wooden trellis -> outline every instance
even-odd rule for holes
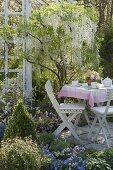
[[[29,63],[24,59],[22,62],[22,67],[20,68],[10,68],[9,65],[9,63],[13,62],[11,60],[12,58],[16,60],[17,58],[18,57],[13,55],[15,54],[11,54],[11,48],[9,47],[13,46],[15,49],[14,45],[15,47],[19,41],[18,37],[17,37],[13,40],[5,40],[1,38],[0,39],[0,60],[3,64],[4,62],[2,69],[0,66],[0,73],[5,80],[5,84],[7,85],[10,73],[18,73],[22,72],[23,74],[23,88],[25,93],[29,95],[32,90],[32,67],[30,63]],[[21,17],[25,18],[23,17],[25,16],[28,20],[31,14],[31,1],[29,0],[0,0],[0,29],[3,28],[3,25],[11,26],[13,28],[18,26],[15,24],[19,19]],[[23,39],[25,40],[20,40],[21,42],[22,50],[25,50],[25,45],[27,44],[27,40]]]

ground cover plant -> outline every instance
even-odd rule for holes
[[[76,146],[72,148],[66,147],[67,148],[60,150],[62,151],[58,151],[54,152],[55,151],[50,152],[49,150],[45,148],[45,152],[43,153],[45,153],[51,157],[52,159],[52,163],[51,167],[52,166],[51,168],[54,170],[84,170],[86,169],[87,161],[83,156],[84,155],[80,156],[83,151],[84,153],[85,148],[80,146]]]
[[[61,120],[57,114],[53,109],[51,113],[51,111],[44,111],[38,110],[34,116],[35,124],[36,126],[36,130],[39,132],[50,132],[48,133],[54,132],[56,128],[60,125],[61,121]]]
[[[105,149],[101,151],[97,151],[89,155],[87,155],[88,157],[88,161],[87,168],[85,169],[90,170],[112,170],[113,168],[113,148],[108,148],[110,149]]]
[[[15,138],[13,139],[9,139],[1,144],[0,153],[0,169],[3,170],[48,170],[50,169],[49,166],[51,162],[51,159],[44,155],[41,150],[37,145],[37,144],[32,141],[32,139],[29,139],[27,138],[23,140],[20,138]]]
[[[86,155],[85,152],[85,148],[81,146],[76,146],[75,143],[67,139],[67,140],[63,138],[58,139],[52,138],[51,134],[47,134],[46,135],[45,141],[43,137],[42,141],[42,143],[40,139],[40,146],[44,154],[51,158],[51,170],[81,170],[85,170],[87,163]],[[48,136],[50,140],[48,140],[47,135],[49,135]],[[37,143],[38,142],[39,138],[38,137]]]
[[[112,149],[108,149],[101,151],[93,151],[85,149],[85,147],[80,146],[76,146],[75,143],[70,140],[62,139],[55,139],[53,134],[45,130],[45,132],[43,131],[38,131],[38,133],[35,132],[36,136],[36,140],[35,144],[31,139],[28,139],[27,144],[26,146],[26,141],[25,137],[30,135],[30,133],[25,134],[24,136],[22,135],[22,139],[17,138],[15,139],[16,136],[21,136],[18,132],[20,131],[16,130],[14,135],[7,136],[5,137],[9,138],[6,142],[6,138],[4,137],[5,141],[3,141],[1,146],[0,153],[0,161],[2,161],[1,166],[3,170],[9,170],[8,167],[13,170],[13,168],[15,168],[21,170],[21,166],[22,167],[26,170],[32,167],[35,168],[32,170],[38,170],[41,168],[44,170],[102,170],[100,169],[107,170],[112,170],[113,166],[112,159],[113,154],[113,150]],[[25,108],[23,103],[21,102],[15,107],[19,109],[14,109],[14,113],[12,114],[12,118],[15,117],[15,110],[19,110],[16,113],[16,117],[19,113],[22,117],[23,111],[27,110],[22,108]],[[24,121],[22,125],[21,124],[22,129],[26,127],[24,123]],[[19,125],[19,116],[17,120],[15,119],[17,124]],[[32,127],[30,122],[29,126],[27,123],[27,127]],[[34,156],[32,160],[30,157],[33,154]],[[36,149],[31,150],[34,145]],[[39,154],[38,157],[38,161],[37,158],[36,159],[38,153]],[[32,162],[28,162],[29,158]],[[38,165],[38,169],[34,166]],[[41,151],[38,152],[37,148]],[[43,162],[39,161],[40,158]],[[28,153],[27,147],[28,147],[29,151]],[[29,156],[25,154],[29,153]],[[7,134],[7,130],[6,132],[5,136]],[[48,117],[50,118],[49,115],[48,113]],[[6,169],[5,169],[5,165],[6,165]],[[13,127],[14,129],[14,126],[10,126]],[[28,112],[27,113],[29,116]],[[33,119],[32,122],[33,124]],[[33,131],[34,127],[32,130]],[[31,146],[28,145],[30,144]],[[24,166],[23,165],[24,162]]]

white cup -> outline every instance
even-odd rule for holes
[[[91,82],[91,87],[93,88],[97,88],[97,82]]]
[[[72,80],[72,85],[74,86],[78,85],[78,80],[74,80],[73,82]]]

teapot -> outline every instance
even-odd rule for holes
[[[107,79],[106,77],[103,81],[101,78],[101,82],[104,86],[108,87],[112,86],[112,80],[111,79],[107,77]]]

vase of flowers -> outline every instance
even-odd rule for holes
[[[96,81],[98,81],[100,78],[99,73],[93,70],[91,71],[92,70],[88,70],[86,73],[85,77],[89,87],[90,85],[91,87],[91,82]]]
[[[91,85],[92,80],[88,79],[87,78],[87,82],[88,86],[92,86]]]

